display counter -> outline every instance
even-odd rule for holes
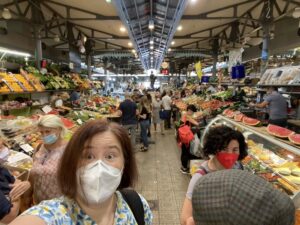
[[[249,154],[242,162],[245,168],[246,169],[265,179],[271,183],[274,187],[287,194],[292,198],[296,206],[300,208],[300,147],[286,140],[269,135],[267,131],[266,127],[255,127],[246,125],[241,122],[235,121],[222,115],[219,115],[209,123],[202,134],[200,143],[203,143],[205,135],[212,126],[221,125],[226,125],[242,132],[246,139],[248,144],[248,152]]]

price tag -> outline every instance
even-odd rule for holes
[[[47,105],[43,107],[42,110],[43,112],[47,114],[48,113],[52,111],[52,108],[48,105]]]
[[[25,145],[20,145],[20,146],[24,151],[28,153],[33,151],[35,149],[33,147],[28,144],[23,144]]]
[[[84,124],[83,123],[81,119],[77,119],[77,123],[80,125]]]

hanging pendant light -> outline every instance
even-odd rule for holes
[[[2,12],[2,17],[7,20],[11,19],[12,17],[11,13],[10,13],[9,9],[5,8],[4,8]]]
[[[154,28],[154,22],[151,18],[151,20],[149,20],[149,24],[148,28],[151,30],[155,29]]]

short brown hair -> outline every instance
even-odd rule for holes
[[[76,131],[69,142],[66,148],[62,157],[58,171],[58,179],[59,185],[63,194],[73,199],[75,198],[77,191],[77,183],[76,172],[78,168],[80,161],[84,151],[84,145],[89,141],[96,135],[108,131],[112,132],[117,138],[121,145],[125,163],[122,177],[121,182],[118,188],[119,189],[130,187],[133,187],[137,180],[138,175],[136,161],[134,156],[132,147],[130,139],[126,130],[118,124],[109,122],[105,120],[100,119],[87,122]]]

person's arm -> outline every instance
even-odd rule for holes
[[[192,219],[190,218],[193,217],[192,200],[191,202],[193,190],[195,186],[195,185],[202,175],[198,173],[197,173],[195,174],[194,174],[189,184],[185,199],[183,205],[181,213],[180,220],[181,225],[188,225],[188,221]]]
[[[181,225],[187,225],[188,223],[188,219],[189,221],[192,216],[193,218],[192,211],[193,211],[192,206],[192,201],[186,197],[183,204],[180,220]]]
[[[8,224],[11,225],[47,225],[46,222],[37,216],[27,215],[23,216],[20,216],[15,219],[15,220]]]
[[[12,202],[12,206],[9,213],[0,220],[1,223],[7,224],[11,222],[18,216],[20,205],[20,201],[14,201],[16,202]]]
[[[197,121],[192,118],[188,116],[185,118],[187,118],[187,122],[188,121],[192,124],[196,126],[200,125],[199,124]]]
[[[268,106],[269,103],[266,101],[264,101],[264,102],[252,105],[255,107],[260,108],[266,108],[264,107]]]
[[[31,187],[30,182],[26,181],[24,181],[16,180],[15,183],[10,185],[10,186],[12,189],[9,194],[10,197],[12,201],[14,201],[21,197],[28,189],[29,191],[30,185]]]

